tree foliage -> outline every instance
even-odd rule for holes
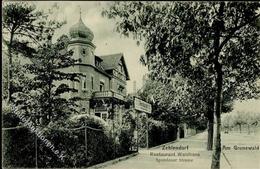
[[[36,9],[36,6],[30,4],[25,2],[9,2],[4,4],[3,11],[3,25],[4,41],[8,45],[13,42],[16,44],[12,47],[20,47],[16,45],[19,45],[25,47],[30,47],[29,44],[32,45],[32,43],[39,44],[43,40],[47,40],[48,36],[53,36],[55,29],[60,28],[66,22],[58,22],[53,20],[49,20],[49,13],[45,13]],[[9,39],[12,35],[14,42]],[[26,50],[22,51],[26,53]],[[23,50],[18,50],[21,51]]]
[[[128,36],[132,35],[137,41],[141,40],[145,42],[145,54],[142,59],[149,69],[153,78],[160,79],[166,81],[172,78],[173,74],[179,73],[183,76],[193,79],[199,79],[205,74],[209,77],[215,78],[215,72],[213,54],[213,43],[215,36],[216,20],[220,2],[194,2],[190,3],[184,2],[117,2],[102,14],[117,21],[116,27],[118,32],[124,35]],[[256,18],[260,16],[255,12],[259,7],[259,3],[229,2],[225,4],[222,27],[217,28],[221,30],[220,39],[221,39],[220,50],[221,55],[219,60],[223,66],[224,82],[226,88],[236,88],[236,95],[241,96],[246,96],[240,92],[245,91],[246,87],[251,87],[251,89],[258,90],[254,80],[259,78],[259,69],[260,65],[259,60],[259,28]],[[251,92],[247,90],[247,98]]]
[[[258,126],[260,122],[260,113],[255,111],[232,111],[231,113],[223,114],[222,117],[222,121],[223,127],[229,129],[239,126],[240,130],[242,125],[254,126]],[[248,132],[250,133],[250,129]]]
[[[205,84],[211,82],[206,79],[201,79],[201,81],[197,83],[191,80],[183,78],[179,76],[175,76],[175,77],[171,79],[171,83],[165,84],[159,81],[147,79],[145,84],[138,94],[142,99],[147,101],[152,104],[153,109],[152,116],[155,119],[177,124],[182,123],[186,123],[193,127],[197,127],[201,125],[205,126],[206,119],[209,119],[211,114],[213,114],[214,100],[214,88],[208,84],[205,86],[208,87],[201,90],[201,83]],[[225,92],[226,100],[223,100],[223,105],[224,109],[223,112],[230,112],[232,109],[231,94]]]
[[[32,76],[32,80],[26,87],[27,91],[17,93],[15,98],[16,104],[23,105],[21,108],[25,110],[34,114],[37,112],[37,116],[38,116],[44,120],[47,125],[51,121],[63,120],[67,118],[70,114],[77,111],[76,107],[77,107],[76,101],[81,99],[76,97],[72,97],[68,98],[63,95],[66,93],[78,91],[75,89],[70,87],[68,82],[75,81],[79,81],[80,74],[76,73],[64,72],[63,69],[71,66],[78,61],[72,58],[72,51],[67,51],[68,39],[67,35],[63,35],[54,44],[49,40],[41,47],[37,51],[33,56],[31,56],[32,63],[27,64],[26,68]]]
[[[215,112],[217,122],[215,147],[213,155],[211,169],[220,169],[221,136],[220,132],[221,128],[221,120],[220,115],[222,111],[223,92],[230,88],[234,91],[233,98],[249,98],[255,95],[259,91],[259,87],[256,82],[260,77],[259,38],[260,37],[258,21],[260,14],[256,12],[260,8],[260,3],[256,2],[161,2],[115,2],[109,9],[104,11],[103,14],[117,21],[116,27],[118,32],[127,36],[131,35],[138,40],[144,40],[145,44],[145,54],[142,59],[148,67],[151,73],[152,78],[167,82],[176,74],[198,81],[203,72],[212,79],[216,90],[214,94],[216,107]]]
[[[2,25],[3,29],[3,41],[6,46],[8,51],[4,55],[4,59],[6,63],[6,74],[5,78],[6,83],[3,85],[6,85],[4,89],[7,89],[8,93],[3,96],[6,98],[12,100],[11,96],[19,89],[19,84],[13,82],[16,75],[16,66],[20,66],[13,62],[13,57],[21,55],[24,57],[29,57],[36,52],[35,48],[43,44],[41,43],[51,37],[54,33],[55,29],[59,28],[66,22],[59,22],[49,19],[49,13],[45,13],[42,11],[37,10],[35,6],[25,2],[5,2],[3,8],[3,21]]]

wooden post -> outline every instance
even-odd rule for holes
[[[148,119],[148,115],[146,112],[146,147],[148,150],[149,146],[149,128]]]
[[[116,142],[115,135],[116,137],[115,132],[115,127],[114,123],[115,119],[115,105],[112,99],[112,137],[114,142],[113,145],[113,157],[116,157]]]
[[[178,124],[177,129],[177,136],[176,140],[179,140],[180,138],[180,126]]]
[[[139,150],[139,138],[138,134],[139,136],[138,129],[138,124],[139,116],[138,112],[134,109],[134,111],[136,115],[136,128],[137,138],[136,136],[137,142],[136,140],[137,144],[137,153]]]

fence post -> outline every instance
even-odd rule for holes
[[[84,125],[85,123],[85,129],[84,127],[85,131],[85,145],[86,157],[86,161],[88,156],[87,154],[88,150],[87,139],[87,130],[86,119],[85,121]]]
[[[35,165],[36,169],[38,168],[38,149],[37,136],[36,131],[35,134]],[[36,120],[35,122],[35,130],[36,128]]]
[[[138,110],[134,110],[136,114],[136,127],[137,131],[136,129],[137,135],[137,153],[139,150],[139,131],[138,133],[139,129],[138,126],[139,128],[139,113],[136,111]]]

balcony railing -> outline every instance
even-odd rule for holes
[[[94,92],[94,98],[114,98],[125,101],[125,96],[118,93],[117,93],[110,91],[96,91],[98,92]]]

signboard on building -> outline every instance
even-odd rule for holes
[[[145,112],[146,113],[150,113],[152,112],[152,108],[151,104],[148,103],[142,100],[135,97],[134,100],[134,108],[139,111]]]

